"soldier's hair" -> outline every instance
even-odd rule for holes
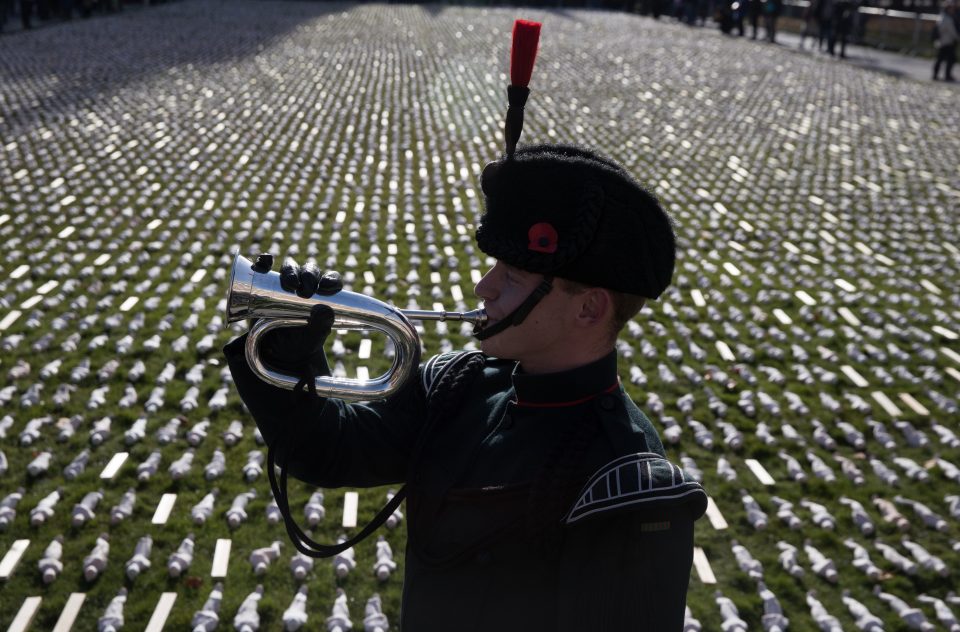
[[[635,316],[643,307],[646,299],[641,296],[607,289],[612,299],[613,311],[608,333],[611,343],[615,341],[620,332],[629,320]],[[559,289],[567,294],[574,295],[579,294],[591,289],[591,286],[567,279],[557,278],[554,283]]]

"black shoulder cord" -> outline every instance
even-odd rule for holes
[[[289,538],[300,553],[315,558],[323,558],[332,557],[355,545],[370,535],[384,523],[406,497],[406,486],[402,487],[395,495],[380,511],[358,534],[342,543],[332,545],[316,542],[300,529],[290,514],[287,492],[287,465],[289,458],[290,447],[287,440],[289,433],[288,428],[268,446],[267,463],[270,485],[285,525]],[[300,400],[294,409],[294,419],[299,418],[301,413],[306,412],[310,396],[316,396],[315,375],[308,369],[305,376],[297,384],[294,390],[295,396]],[[281,443],[283,447],[279,464],[277,463],[276,448]],[[280,467],[280,479],[278,483],[275,471],[276,464]]]

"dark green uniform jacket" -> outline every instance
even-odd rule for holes
[[[663,458],[663,447],[650,422],[624,392],[618,380],[616,352],[588,365],[550,375],[525,375],[514,362],[463,353],[435,357],[420,367],[420,374],[389,400],[366,404],[317,399],[297,420],[288,417],[294,408],[293,393],[267,385],[250,371],[243,354],[244,335],[224,348],[237,388],[269,445],[287,423],[297,439],[288,466],[290,476],[321,487],[364,487],[407,483],[408,536],[401,627],[406,632],[489,631],[666,632],[681,629],[693,551],[693,522],[703,514],[707,497],[700,486]],[[463,381],[453,403],[447,401],[442,415],[430,414],[438,377],[458,371],[470,357],[482,369]]]

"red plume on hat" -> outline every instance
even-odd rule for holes
[[[514,22],[511,55],[511,66],[510,70],[511,84],[508,88],[508,108],[504,126],[505,149],[507,157],[512,157],[521,134],[523,126],[524,106],[529,95],[528,87],[537,53],[541,27],[541,23],[519,19]]]

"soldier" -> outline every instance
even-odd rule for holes
[[[391,503],[407,498],[408,532],[401,628],[426,632],[447,628],[447,622],[469,620],[476,629],[525,630],[623,630],[642,620],[650,630],[682,629],[693,548],[693,523],[705,512],[706,493],[665,457],[661,441],[649,420],[624,391],[617,373],[616,337],[623,325],[670,284],[676,259],[672,221],[657,201],[617,162],[586,149],[559,144],[517,148],[537,37],[525,38],[540,25],[521,24],[516,28],[504,157],[484,168],[480,181],[487,208],[476,234],[479,249],[497,261],[476,286],[489,320],[475,330],[481,352],[453,352],[429,359],[399,393],[382,402],[353,404],[275,388],[253,374],[244,356],[245,334],[224,349],[236,385],[279,465],[294,478],[325,488],[407,483]],[[261,359],[273,368],[306,378],[330,373],[323,348],[334,318],[329,306],[315,306],[308,325],[269,331],[261,346]],[[286,259],[280,272],[283,287],[304,297],[340,291],[340,276]],[[303,539],[279,488],[275,492],[294,544],[319,554],[337,553],[355,541],[329,547]],[[258,259],[258,269],[268,271],[272,256]]]

